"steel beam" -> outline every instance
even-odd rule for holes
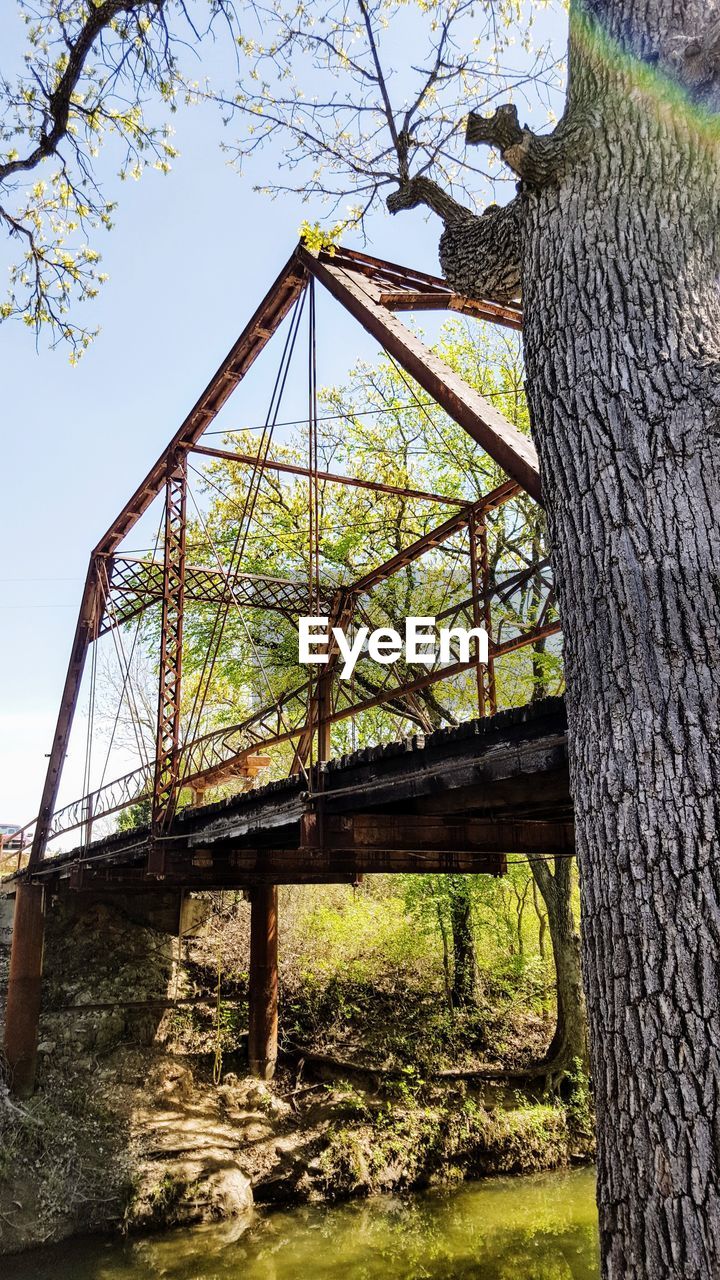
[[[317,731],[317,762],[325,761],[330,758],[331,733],[332,693],[335,669],[339,658],[339,647],[333,635],[333,628],[344,629],[351,619],[355,605],[355,595],[352,589],[341,589],[337,595],[328,620],[328,630],[331,637],[328,647],[328,662],[322,666],[320,673],[308,681],[308,718],[299,736],[290,770],[291,776],[301,771],[311,757],[313,738]]]
[[[534,445],[493,406],[471,387],[382,304],[382,289],[373,279],[328,254],[316,254],[301,246],[297,251],[298,259],[362,325],[425,391],[512,477],[537,501],[542,502],[538,461]]]
[[[29,866],[35,866],[43,859],[48,841],[70,734],[77,705],[87,652],[96,632],[103,609],[104,598],[98,570],[98,558],[93,554],[87,575],[62,695],[59,713],[49,757],[46,775],[29,860]]]
[[[270,884],[255,887],[250,892],[251,912],[250,963],[249,974],[249,1068],[251,1074],[263,1080],[273,1079],[277,1059],[278,1021],[278,980],[277,885]]]
[[[394,574],[433,548],[441,544],[466,527],[469,518],[473,515],[478,516],[503,504],[517,493],[518,487],[514,481],[508,480],[461,511],[454,514],[441,524],[422,535],[411,544],[390,558],[365,573],[362,577],[351,584],[350,589],[357,594],[364,594],[379,583],[386,580]]]
[[[312,477],[324,481],[381,492],[402,497],[464,508],[471,505],[471,501],[455,497],[446,496],[412,488],[402,487],[325,471],[312,471],[307,467],[265,459],[256,456],[203,446],[195,445],[192,451],[197,454],[253,466],[255,468],[303,477]]]
[[[178,449],[192,445],[201,437],[275,332],[306,284],[307,277],[304,266],[294,253],[268,292],[253,316],[168,446],[98,544],[96,551],[105,555],[114,552],[137,521],[164,487],[168,458],[175,455]]]
[[[98,617],[102,615],[104,600],[98,600],[97,559],[113,553],[161,491],[165,483],[168,459],[180,447],[192,444],[200,438],[277,329],[305,286],[307,279],[305,268],[294,253],[280,273],[253,316],[168,446],[95,548],[84,588],[54,739],[52,744],[30,859],[34,866],[44,856],[82,677],[86,655]]]
[[[468,315],[481,320],[518,330],[522,330],[522,313],[520,308],[493,303],[485,300],[479,301],[470,300],[448,291],[442,292],[438,290],[424,291],[401,290],[397,292],[382,293],[380,300],[382,305],[393,311],[406,310],[449,310]]]
[[[481,319],[518,328],[522,326],[522,307],[516,303],[500,304],[486,300],[466,299],[452,292],[443,278],[423,272],[336,245],[331,251],[323,251],[324,256],[329,255],[336,266],[350,269],[356,273],[365,276],[382,289],[381,302],[390,309],[445,309],[450,298],[454,305],[452,309],[460,309]]]
[[[186,456],[182,455],[168,462],[166,489],[163,592],[156,756],[153,796],[152,825],[154,834],[159,834],[167,826],[173,815],[179,776],[179,747],[185,576],[186,511]]]
[[[42,885],[19,882],[16,891],[10,966],[6,1001],[4,1046],[11,1090],[19,1097],[28,1097],[34,1089],[40,1010],[45,911],[45,892]]]

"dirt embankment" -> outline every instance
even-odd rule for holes
[[[219,1021],[209,976],[190,966],[179,972],[177,944],[166,932],[129,922],[123,914],[99,904],[82,914],[53,911],[49,927],[38,1089],[28,1104],[17,1105],[0,1085],[0,1251],[9,1252],[90,1229],[141,1230],[252,1214],[254,1205],[332,1199],[403,1189],[494,1173],[523,1172],[565,1164],[588,1153],[581,1120],[568,1108],[506,1093],[495,1098],[463,1083],[426,1083],[417,1071],[395,1071],[364,1083],[313,1077],[311,1066],[291,1054],[270,1086],[243,1075],[240,1031],[245,1015],[241,1001],[221,1007]],[[219,1086],[213,1083],[214,1052],[219,1046],[225,1053]],[[189,1003],[167,1007],[177,997]]]

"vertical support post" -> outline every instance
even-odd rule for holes
[[[476,522],[474,512],[468,518],[468,528],[471,582],[473,627],[483,626],[483,619],[481,614],[479,593],[480,587],[477,558],[476,531]],[[484,676],[480,663],[476,662],[475,671],[477,690],[478,714],[481,718],[486,715],[486,696]],[[479,655],[479,644],[476,639],[475,646],[475,656],[477,661]]]
[[[329,666],[322,669],[317,681],[317,764],[323,763],[331,759],[331,724],[329,719],[332,709],[332,684],[333,670]]]
[[[277,930],[277,885],[261,885],[252,889],[250,894],[251,910],[250,966],[249,979],[249,1068],[252,1075],[268,1081],[274,1075],[277,1057],[278,1023],[278,953]]]
[[[16,891],[12,943],[6,1005],[4,1046],[11,1090],[18,1097],[29,1097],[34,1089],[41,996],[41,985],[44,937],[45,906],[43,886],[20,882]]]
[[[171,820],[177,796],[179,761],[180,710],[185,579],[186,501],[187,460],[184,451],[168,458],[166,485],[163,588],[159,694],[152,818],[153,833],[158,835]]]
[[[94,815],[94,796],[91,792],[86,798],[85,811],[85,822],[83,832],[84,845],[89,846],[92,841],[92,835]]]
[[[480,564],[482,583],[484,625],[487,631],[489,643],[488,662],[485,673],[487,704],[490,716],[497,712],[497,701],[493,649],[492,626],[492,582],[488,551],[487,528],[485,516],[478,513],[476,520],[476,526],[480,550]]]
[[[481,717],[496,712],[496,692],[492,646],[491,584],[485,519],[480,513],[474,512],[469,516],[468,525],[472,594],[473,627],[484,627],[488,635],[489,648],[487,668],[483,668],[478,662],[475,668],[477,685],[478,711]],[[480,556],[478,561],[478,543],[480,550]],[[479,650],[476,644],[476,657]]]
[[[290,775],[295,775],[303,768],[310,757],[313,740],[317,729],[318,761],[330,760],[331,750],[331,738],[330,725],[322,722],[330,715],[333,679],[339,656],[339,648],[332,637],[328,649],[328,662],[321,667],[321,673],[314,682],[311,676],[309,683],[308,718],[299,737],[290,771]],[[335,596],[328,620],[330,636],[334,627],[343,627],[352,616],[355,600],[353,593],[340,589]]]
[[[93,554],[87,575],[62,696],[61,704],[50,754],[29,861],[31,868],[42,861],[51,831],[51,825],[69,739],[78,699],[87,652],[96,632],[105,605],[98,569],[101,557]]]

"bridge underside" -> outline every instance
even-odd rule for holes
[[[175,886],[186,889],[249,888],[263,884],[351,881],[366,873],[504,873],[507,855],[548,856],[573,852],[574,838],[567,766],[565,713],[562,699],[547,699],[520,709],[511,710],[429,735],[367,749],[327,762],[308,779],[297,775],[214,804],[178,813],[165,839],[154,839],[149,828],[136,828],[55,857],[30,872],[30,878],[54,890],[95,888],[109,884],[145,890]]]
[[[398,318],[403,311],[447,310],[515,330],[523,323],[519,306],[463,300],[433,277],[345,249],[312,252],[299,245],[160,458],[92,552],[37,819],[20,834],[32,840],[28,867],[9,882],[17,902],[4,1035],[6,1057],[17,1093],[32,1089],[40,1005],[44,913],[58,895],[103,894],[138,904],[194,890],[241,888],[250,895],[250,1064],[259,1075],[272,1074],[277,1038],[277,885],[355,881],[367,873],[504,873],[509,854],[537,858],[573,855],[574,847],[563,701],[552,699],[496,714],[498,701],[560,686],[534,676],[559,656],[560,621],[540,516],[540,473],[533,445],[516,421],[508,418]],[[315,286],[325,291],[381,345],[407,392],[405,409],[432,418],[428,404],[441,410],[488,458],[479,485],[446,492],[319,469]],[[394,628],[400,617],[390,583],[424,582],[423,611],[456,638],[448,655],[404,662],[396,675],[379,659],[360,658],[352,683],[340,678],[338,642],[330,639],[321,672],[287,662],[277,687],[265,675],[245,615],[273,617],[273,645],[282,649],[283,623],[322,613],[335,632]],[[323,486],[365,490],[373,503],[383,494],[423,512],[378,563],[359,561],[340,582],[325,549],[321,513]],[[119,778],[90,785],[98,651],[104,639],[116,649],[120,694],[106,765],[124,699],[142,762]],[[286,317],[285,340],[265,422],[250,454],[238,429],[220,428],[225,447],[218,449],[204,437]],[[238,703],[246,718],[230,726],[203,717],[228,618],[245,630],[257,669],[253,701]],[[298,550],[266,560],[265,542],[245,554],[259,492],[279,481],[305,486]],[[307,465],[271,449],[281,403],[306,300],[308,370]],[[189,483],[199,465],[231,467],[239,485],[234,543],[220,554]],[[377,711],[403,725],[430,726],[472,714],[479,720],[332,759],[332,731]],[[87,655],[91,654],[84,796],[56,807]],[[132,657],[140,634],[150,638],[157,663],[157,710],[151,744],[145,751],[133,687]],[[157,498],[162,506],[154,551],[130,552],[125,542]],[[188,694],[186,622],[205,628],[206,647],[194,694]],[[145,812],[150,823],[94,840],[100,825]],[[52,843],[74,831],[82,844],[67,853],[51,854]],[[208,789],[241,788],[233,798],[205,806]],[[262,768],[291,774],[267,786],[254,785]],[[456,639],[469,626],[476,638],[472,652]],[[433,690],[443,686],[457,699],[440,706]],[[483,659],[478,637],[483,630],[488,645]],[[379,736],[372,721],[365,738]]]
[[[14,1071],[14,1089],[22,1095],[32,1088],[41,992],[41,954],[45,911],[57,895],[91,899],[107,891],[117,903],[132,897],[154,899],[189,890],[239,888],[247,891],[251,902],[249,1060],[251,1072],[265,1079],[273,1074],[277,1055],[278,1005],[277,884],[355,882],[364,874],[412,873],[503,874],[510,854],[538,857],[570,856],[574,850],[574,830],[568,776],[566,719],[563,699],[554,698],[421,737],[363,750],[327,763],[307,779],[295,776],[221,802],[177,814],[165,840],[158,842],[148,828],[137,828],[54,857],[18,875],[9,887],[16,892],[16,926],[23,943],[13,949],[14,980],[7,999],[15,1030],[8,1057]]]

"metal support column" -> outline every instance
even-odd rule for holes
[[[475,518],[478,541],[480,549],[480,566],[482,586],[484,624],[488,635],[489,645],[488,663],[485,673],[485,680],[487,708],[490,715],[494,715],[497,710],[497,698],[493,651],[492,622],[492,594],[493,584],[489,558],[487,532],[487,526],[484,514]]]
[[[263,885],[251,889],[251,929],[249,985],[249,1068],[252,1075],[264,1080],[272,1079],[276,1068],[278,1031],[278,952],[277,929],[277,885]]]
[[[331,723],[329,718],[332,713],[332,701],[333,667],[322,668],[317,683],[317,764],[323,763],[331,759]]]
[[[19,883],[16,892],[12,944],[6,1006],[4,1046],[11,1090],[18,1098],[31,1096],[34,1087],[40,1010],[45,911],[44,890],[41,885]]]
[[[70,734],[77,705],[86,657],[89,647],[97,632],[104,605],[104,595],[98,571],[100,557],[94,553],[88,570],[56,727],[49,758],[43,792],[29,860],[32,867],[43,860],[50,835],[54,811]]]
[[[478,664],[475,669],[477,685],[479,715],[495,714],[496,708],[496,690],[492,650],[491,581],[488,554],[486,523],[483,514],[472,512],[468,521],[469,546],[471,574],[473,627],[485,627],[488,636],[489,648],[487,667]]]
[[[156,761],[152,813],[153,834],[160,835],[172,817],[177,796],[179,760],[180,710],[185,579],[186,505],[186,454],[182,452],[168,461],[166,492],[164,540],[164,563],[158,715],[156,743]]]

